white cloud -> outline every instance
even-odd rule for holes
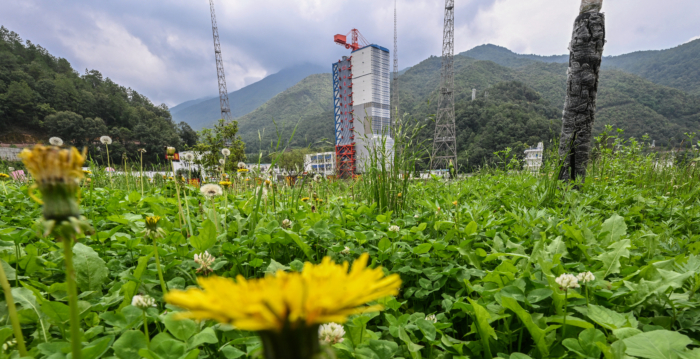
[[[687,41],[686,43],[692,42],[692,41],[700,39],[700,36],[696,36],[692,38]]]

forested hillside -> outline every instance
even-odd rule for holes
[[[511,148],[519,154],[527,147],[542,141],[548,143],[559,135],[561,114],[566,86],[566,64],[523,59],[529,63],[513,68],[505,67],[490,61],[481,61],[458,55],[455,59],[456,115],[458,133],[458,153],[460,166],[478,166],[492,158],[493,152]],[[659,147],[676,144],[685,138],[684,132],[700,131],[700,98],[669,87],[655,84],[638,76],[617,70],[602,70],[595,132],[599,133],[608,124],[624,129],[625,136],[639,138],[648,133]],[[241,119],[241,135],[251,153],[259,150],[258,132],[264,131],[263,150],[269,148],[271,139],[276,139],[273,117],[278,125],[283,139],[288,139],[296,122],[301,120],[293,143],[294,147],[317,146],[324,139],[333,140],[333,115],[330,75],[324,79],[310,77],[295,87],[280,94],[257,110]],[[432,138],[434,127],[431,118],[436,108],[436,90],[439,85],[440,57],[431,57],[406,71],[400,78],[401,111],[410,119],[416,119],[427,125],[420,138],[428,140]],[[477,101],[471,101],[472,88],[477,88]]]
[[[109,153],[119,159],[123,152],[134,158],[138,157],[137,148],[146,148],[144,159],[154,161],[161,157],[165,145],[181,146],[187,143],[191,145],[196,141],[196,135],[187,124],[175,125],[166,105],[156,106],[147,98],[134,90],[120,86],[96,70],[86,71],[81,75],[72,68],[68,60],[51,55],[47,50],[29,41],[24,42],[19,35],[0,26],[0,143],[14,143],[32,141],[45,141],[51,136],[56,136],[73,145],[95,147],[99,143],[98,138],[103,135],[110,135],[114,141]]]
[[[330,66],[326,68],[318,65],[306,64],[284,69],[259,81],[233,92],[229,93],[231,114],[235,119],[251,112],[281,92],[295,85],[310,75],[330,72]],[[173,119],[177,122],[185,121],[196,130],[212,126],[221,117],[219,96],[185,102],[170,109]]]

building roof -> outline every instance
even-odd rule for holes
[[[368,47],[373,47],[386,52],[388,53],[390,51],[386,48],[375,44],[370,44],[370,45],[357,49],[359,50],[355,50],[351,53],[353,53],[357,51],[361,50]]]

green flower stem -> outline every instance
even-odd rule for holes
[[[80,328],[79,313],[77,302],[77,289],[72,256],[73,241],[71,237],[63,238],[64,256],[66,271],[66,279],[68,294],[70,319],[72,358],[75,359],[81,359],[81,349],[82,349]]]
[[[140,175],[141,193],[142,197],[144,197],[144,193],[143,176],[143,152],[140,152]]]
[[[584,285],[585,291],[585,293],[587,306],[588,308],[590,304],[589,303],[588,290],[588,286],[586,285]]]
[[[173,177],[176,189],[177,196],[178,202],[178,209],[179,213],[178,220],[181,229],[183,226],[182,219],[184,219],[184,214],[182,210],[182,206],[180,197],[179,184],[179,183],[172,160],[170,160],[170,162],[173,172]],[[191,231],[190,230],[190,235],[192,235]]]
[[[158,249],[157,243],[157,239],[154,235],[153,240],[153,242],[155,254],[156,265],[159,278],[163,294],[164,296],[167,292],[167,288],[164,280],[160,263]]]
[[[146,339],[147,343],[150,343],[150,339],[149,334],[147,320],[146,312],[147,311],[143,310],[143,324],[144,332]]]
[[[7,196],[8,193],[7,192],[6,187],[4,181],[0,180],[0,181],[2,184],[4,191],[5,195]]]
[[[4,292],[9,315],[10,319],[12,325],[20,356],[20,357],[24,357],[28,356],[19,320],[17,314],[16,309],[11,291],[11,288],[2,265],[0,265],[0,284]]]
[[[108,168],[110,167],[110,161],[108,145],[106,143],[105,145],[107,154]],[[113,191],[113,184],[112,173],[109,171],[108,170],[110,181],[110,187]],[[73,358],[76,359],[78,358]]]
[[[563,320],[562,331],[562,335],[561,342],[562,340],[562,343],[565,338],[566,324],[568,301],[568,290],[569,289],[565,290],[565,296],[564,307],[563,316],[564,314]]]

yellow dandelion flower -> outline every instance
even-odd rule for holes
[[[457,201],[453,201],[452,204],[456,206],[458,205],[458,202]]]
[[[160,238],[164,237],[165,233],[163,229],[159,227],[159,223],[162,217],[158,216],[148,216],[145,220],[146,227],[145,230],[145,234],[147,237]]]
[[[227,181],[220,181],[219,184],[220,185],[226,188],[230,187],[232,184],[231,182]]]
[[[333,263],[329,257],[325,257],[320,264],[316,265],[307,262],[301,273],[278,271],[275,276],[269,276],[264,278],[247,280],[241,275],[234,280],[220,277],[199,278],[198,282],[202,289],[191,288],[185,291],[175,290],[165,294],[165,301],[189,311],[181,313],[181,317],[203,320],[212,319],[222,323],[232,324],[241,330],[260,331],[282,331],[284,327],[291,328],[307,327],[329,322],[344,323],[349,315],[375,311],[383,309],[380,305],[364,306],[369,302],[392,295],[396,295],[401,284],[400,277],[396,274],[385,276],[381,267],[373,268],[366,267],[369,256],[365,253],[355,261],[348,272],[348,263],[339,264]]]
[[[0,173],[0,180],[5,180],[10,178],[10,176],[4,173]]]
[[[93,173],[89,170],[83,170],[83,173],[86,175],[90,175]]]
[[[74,217],[78,218],[80,214],[76,196],[79,190],[80,179],[84,176],[82,166],[85,160],[86,149],[81,153],[76,148],[64,149],[52,146],[35,145],[32,150],[25,148],[19,155],[30,173],[36,181],[36,186],[43,195],[44,211],[44,218],[48,220],[55,220],[59,222]]]
[[[240,168],[242,169],[238,169],[237,172],[240,173],[244,173],[249,172],[249,170],[245,168]]]
[[[301,201],[305,202],[309,200],[309,197],[305,197],[301,198]]]
[[[398,193],[397,196],[398,198],[402,198],[402,193]]]

